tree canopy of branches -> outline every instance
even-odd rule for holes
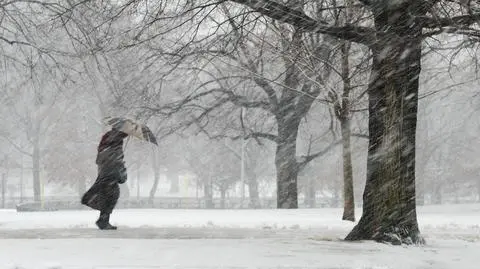
[[[334,1],[217,0],[161,1],[132,0],[121,2],[79,0],[42,3],[34,1],[11,1],[0,4],[3,30],[0,39],[3,44],[30,47],[42,56],[49,42],[36,33],[45,33],[52,27],[63,29],[73,41],[71,46],[82,46],[87,54],[145,49],[143,71],[163,64],[167,67],[158,72],[159,80],[173,75],[194,77],[191,81],[184,80],[177,84],[182,90],[191,86],[195,90],[167,105],[157,106],[149,100],[148,106],[141,105],[145,113],[168,116],[181,112],[188,120],[177,127],[193,126],[208,134],[207,124],[221,131],[214,135],[224,136],[232,130],[241,138],[263,138],[273,141],[276,145],[278,208],[297,208],[297,176],[301,163],[295,158],[299,125],[319,96],[331,71],[328,65],[332,44],[342,41],[358,43],[368,48],[372,54],[368,87],[369,141],[367,164],[367,178],[363,199],[363,213],[359,222],[345,239],[350,240],[370,239],[396,243],[423,243],[418,226],[415,199],[415,158],[418,103],[423,41],[443,33],[462,34],[474,39],[480,37],[478,26],[480,15],[477,1],[455,0],[359,0],[351,3],[352,8],[363,11],[363,16],[353,21],[346,20],[339,24],[337,18],[325,15],[326,10],[341,10],[347,7]],[[36,15],[36,22],[23,15],[26,11]],[[50,24],[42,24],[50,14],[56,19]],[[220,116],[210,113],[220,108],[227,112]],[[237,112],[240,108],[247,110],[248,118]],[[40,11],[49,11],[46,16]]]
[[[477,30],[470,27],[477,21],[480,14],[474,12],[470,2],[432,1],[382,1],[368,0],[360,1],[363,8],[368,9],[371,15],[372,27],[366,27],[358,25],[347,25],[340,27],[331,27],[320,21],[311,18],[304,13],[276,1],[233,1],[247,6],[265,15],[296,26],[308,32],[319,32],[366,45],[371,49],[373,55],[369,88],[369,145],[367,167],[367,183],[364,194],[363,215],[359,222],[348,236],[346,240],[372,239],[397,243],[417,243],[423,241],[420,236],[416,217],[415,196],[415,137],[417,116],[419,77],[421,69],[422,41],[426,38],[446,31],[475,35]],[[454,10],[453,5],[459,5]]]

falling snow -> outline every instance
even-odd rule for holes
[[[23,0],[2,2],[0,12],[0,118],[2,122],[0,138],[0,268],[75,268],[281,268],[473,268],[478,251],[480,184],[478,46],[478,1],[408,1],[404,0],[280,1],[275,0],[111,1],[59,0],[47,3]],[[354,212],[357,222],[342,222],[341,217]]]

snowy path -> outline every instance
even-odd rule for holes
[[[346,242],[340,241],[355,224],[339,220],[341,209],[276,210],[117,210],[112,217],[112,222],[120,226],[118,231],[98,231],[93,223],[97,215],[95,211],[70,211],[21,213],[5,210],[0,212],[0,269],[156,269],[173,268],[177,269],[262,268],[382,269],[477,269],[480,250],[480,205],[439,206],[419,207],[419,221],[422,232],[427,239],[427,245],[420,247],[400,247],[370,242]]]
[[[363,269],[408,269],[412,268],[425,269],[478,269],[478,254],[480,250],[480,244],[455,241],[441,241],[425,247],[397,247],[369,242],[361,243],[352,243],[325,241],[290,239],[286,240],[272,239],[219,239],[171,240],[111,239],[57,239],[53,240],[3,239],[0,244],[0,254],[1,268],[10,269],[16,268],[41,269],[51,268],[74,269],[109,269],[197,268],[325,268],[338,269],[342,268]]]
[[[68,239],[91,238],[148,239],[274,239],[319,239],[323,231],[311,229],[307,230],[280,230],[241,228],[178,228],[174,227],[164,228],[138,228],[121,227],[117,231],[102,231],[92,228],[46,228],[42,229],[12,230],[0,230],[0,239]],[[321,238],[324,240],[341,240],[340,237],[335,238],[330,233],[328,238]]]

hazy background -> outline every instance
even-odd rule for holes
[[[159,138],[159,147],[132,138],[128,140],[125,152],[129,180],[122,187],[122,201],[145,201],[155,196],[157,207],[162,197],[192,198],[203,201],[205,194],[211,191],[217,207],[240,207],[238,199],[249,196],[248,186],[241,183],[241,179],[257,181],[261,207],[275,207],[275,144],[265,138],[241,140],[246,129],[276,134],[273,116],[254,108],[247,108],[243,111],[233,102],[220,106],[200,118],[206,107],[212,107],[222,96],[202,97],[177,111],[180,102],[199,92],[219,87],[234,88],[252,100],[261,100],[262,94],[251,80],[243,77],[252,73],[241,64],[251,59],[261,59],[262,76],[275,85],[282,84],[282,57],[287,53],[278,48],[284,39],[281,26],[269,27],[266,19],[259,19],[260,27],[253,30],[246,25],[240,39],[227,25],[218,23],[227,15],[221,9],[190,20],[181,17],[174,5],[164,7],[165,14],[177,14],[172,19],[149,25],[142,15],[149,12],[140,6],[118,17],[112,17],[115,4],[94,8],[80,7],[70,13],[71,20],[60,20],[55,9],[40,12],[36,6],[29,4],[15,4],[4,6],[0,47],[0,171],[3,206],[12,207],[18,202],[34,201],[34,180],[39,178],[42,201],[60,200],[76,202],[96,178],[96,148],[103,133],[109,129],[101,122],[104,116],[126,116],[147,124]],[[417,138],[417,179],[419,204],[480,202],[480,151],[478,135],[480,128],[479,82],[477,76],[475,47],[458,47],[466,40],[444,34],[425,44],[421,82],[421,94]],[[298,183],[300,207],[319,206],[342,206],[343,179],[341,146],[336,145],[309,163],[301,170]],[[332,104],[326,101],[330,90],[340,89],[338,76],[328,74],[321,88],[321,93],[301,122],[297,143],[297,158],[329,147],[340,135],[339,124],[332,115]],[[365,179],[367,139],[352,136],[352,145],[355,197],[360,206]],[[364,92],[369,72],[364,68],[355,75],[355,106],[360,111],[353,114],[352,133],[366,134],[367,119]],[[355,44],[351,62],[369,61],[363,49]],[[306,193],[314,188],[316,204],[305,202]],[[334,47],[336,43],[318,37],[318,42]],[[338,59],[332,56],[330,64],[338,67]],[[232,13],[241,13],[241,8],[229,8]],[[245,145],[242,159],[242,141]],[[19,42],[10,44],[7,40]]]

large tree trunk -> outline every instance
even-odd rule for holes
[[[298,198],[297,181],[299,170],[299,166],[296,157],[296,142],[298,131],[299,119],[289,119],[285,122],[279,122],[279,126],[277,146],[275,160],[277,175],[277,208],[286,209],[298,208]]]
[[[415,179],[415,140],[418,100],[419,77],[421,68],[421,26],[409,19],[418,14],[416,5],[408,5],[393,9],[380,9],[379,13],[374,15],[378,42],[372,47],[373,59],[371,78],[368,91],[369,95],[369,144],[367,164],[367,179],[363,199],[363,214],[359,222],[345,239],[347,240],[372,240],[390,242],[396,244],[407,243],[419,243],[423,242],[419,231],[416,212]]]

